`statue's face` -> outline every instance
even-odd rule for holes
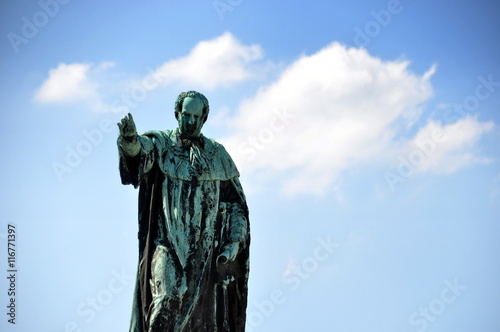
[[[190,97],[186,97],[183,102],[182,109],[178,116],[178,121],[179,127],[181,134],[187,137],[197,137],[200,135],[203,124],[203,105],[200,99]]]

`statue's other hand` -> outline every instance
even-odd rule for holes
[[[233,242],[226,245],[223,249],[221,254],[217,258],[217,267],[219,279],[223,284],[227,285],[234,281],[235,277],[234,272],[232,272],[227,263],[235,260],[237,256],[239,249],[239,242]]]
[[[121,136],[126,137],[131,137],[135,136],[137,131],[136,128],[132,115],[129,113],[116,125],[118,125],[120,133]]]
[[[239,243],[237,242],[233,242],[228,244],[224,247],[223,252],[219,255],[217,259],[218,263],[226,264],[228,261],[232,261],[236,259],[239,249]]]

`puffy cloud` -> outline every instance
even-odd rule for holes
[[[260,45],[244,45],[231,34],[227,32],[213,39],[199,42],[191,51],[188,55],[180,58],[168,61],[163,64],[153,72],[148,75],[144,80],[154,80],[163,84],[179,83],[188,86],[196,86],[206,89],[212,89],[222,86],[228,86],[248,79],[254,75],[257,68],[252,64],[263,57],[263,53]]]
[[[41,103],[77,101],[94,97],[96,93],[97,84],[91,81],[88,76],[91,65],[89,64],[77,63],[68,64],[62,63],[57,66],[59,67],[49,70],[49,76],[35,94],[35,100]]]
[[[476,156],[475,146],[481,137],[486,133],[491,131],[494,127],[494,122],[479,122],[476,117],[465,117],[454,123],[443,125],[440,123],[432,121],[418,131],[414,138],[409,141],[404,147],[402,153],[414,168],[414,173],[421,173],[429,171],[446,174],[452,173],[466,166],[478,163],[488,163],[492,159]]]
[[[244,45],[229,33],[225,33],[215,38],[199,42],[186,56],[180,58],[167,61],[155,70],[151,70],[142,79],[108,83],[109,78],[100,74],[115,64],[108,62],[97,65],[81,63],[61,64],[49,71],[49,76],[35,94],[35,101],[42,103],[84,101],[94,110],[113,112],[117,112],[143,101],[149,92],[163,85],[180,85],[184,88],[209,89],[229,86],[247,80],[264,72],[269,64],[255,64],[264,57],[260,45]],[[116,86],[128,86],[110,106],[104,99],[107,95],[113,94],[110,90],[116,89]]]
[[[283,190],[288,193],[321,193],[330,188],[343,172],[357,165],[376,162],[381,164],[397,157],[397,153],[410,150],[417,140],[427,134],[431,127],[423,128],[415,137],[415,141],[401,139],[422,114],[423,105],[433,94],[430,79],[435,70],[434,66],[421,76],[416,75],[408,70],[409,62],[404,60],[384,61],[370,55],[365,49],[348,48],[338,43],[334,43],[314,54],[302,56],[287,67],[276,81],[258,91],[253,97],[242,102],[235,116],[227,122],[234,130],[222,140],[235,159],[240,169],[258,182],[276,178],[283,181]],[[470,119],[442,128],[447,138],[421,171],[435,169],[453,160],[456,166],[447,168],[450,172],[462,166],[479,161],[470,154],[462,154],[463,150],[490,128],[490,124],[480,124]]]
[[[290,194],[308,192],[321,193],[327,190],[338,192],[339,179],[343,172],[359,165],[396,165],[402,156],[406,158],[424,153],[422,160],[413,171],[451,173],[465,166],[490,160],[476,156],[476,142],[494,127],[493,122],[482,123],[473,117],[459,119],[454,123],[443,125],[434,121],[429,122],[411,138],[407,138],[409,130],[421,117],[424,103],[434,94],[429,81],[436,69],[433,65],[425,74],[417,75],[408,70],[409,62],[404,60],[384,61],[372,56],[365,49],[349,48],[338,43],[333,43],[316,53],[302,56],[285,68],[276,80],[258,90],[254,96],[241,102],[235,116],[224,119],[233,130],[222,140],[244,174],[252,177],[254,184],[263,183],[271,178],[279,180],[284,191]],[[168,61],[144,77],[140,83],[133,86],[128,96],[136,104],[134,91],[143,98],[146,92],[164,84],[180,84],[209,89],[227,86],[249,79],[261,68],[256,62],[264,57],[259,45],[244,45],[228,32],[214,39],[200,42],[185,57]],[[79,63],[63,64],[49,71],[49,76],[36,93],[35,100],[42,103],[85,100],[93,109],[114,110],[102,102],[97,90],[102,81],[98,74],[110,67],[113,63],[104,63],[97,66]],[[431,149],[428,140],[437,131],[443,136],[434,141]]]
[[[73,63],[69,64],[63,63],[59,64],[56,68],[50,69],[48,77],[35,93],[34,100],[39,103],[65,103],[78,102],[95,111],[110,111],[114,109],[102,100],[102,87],[104,82],[103,73],[115,65],[113,62],[103,62],[97,65],[88,63]]]

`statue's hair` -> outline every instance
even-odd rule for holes
[[[202,93],[195,91],[192,90],[190,91],[180,93],[175,102],[174,109],[174,113],[177,120],[178,116],[182,110],[182,108],[183,102],[186,97],[197,98],[201,101],[203,105],[203,110],[202,108],[204,118],[203,121],[204,122],[207,120],[209,112],[209,105],[208,100]]]

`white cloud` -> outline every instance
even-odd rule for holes
[[[434,65],[420,77],[408,71],[409,61],[383,61],[370,55],[365,49],[348,48],[338,43],[334,43],[314,54],[303,56],[287,67],[275,82],[259,90],[254,97],[242,102],[235,117],[228,120],[228,125],[235,130],[222,140],[236,161],[241,171],[252,178],[255,184],[274,178],[283,182],[282,190],[288,194],[303,193],[321,193],[332,188],[344,171],[361,164],[385,163],[390,159],[397,159],[397,153],[409,151],[416,142],[399,138],[422,115],[423,105],[433,94],[430,78],[436,69]],[[472,145],[484,133],[491,129],[492,124],[482,124],[472,119],[464,119],[458,124],[441,127],[447,139],[419,171],[435,170],[446,165],[446,171],[451,172],[468,164],[485,161],[474,156]],[[416,140],[433,128],[425,127],[416,135]]]
[[[78,63],[68,64],[62,63],[57,66],[59,67],[49,70],[49,76],[35,94],[35,100],[41,103],[60,102],[65,102],[82,100],[94,97],[96,94],[96,90],[97,84],[91,81],[88,76],[91,65],[89,64]]]
[[[102,74],[116,64],[112,62],[103,62],[96,65],[89,63],[73,63],[69,64],[63,63],[59,64],[56,68],[50,69],[48,77],[35,93],[34,100],[39,103],[62,103],[81,102],[89,108],[95,111],[109,111],[113,109],[102,100],[102,93],[100,90],[105,80]]]
[[[100,111],[115,112],[121,111],[121,107],[126,107],[128,111],[146,98],[149,92],[163,85],[179,85],[183,88],[198,89],[211,89],[230,86],[260,75],[267,70],[270,63],[255,63],[264,57],[260,45],[244,45],[230,33],[225,33],[213,39],[199,42],[186,56],[165,62],[155,70],[151,70],[141,80],[119,80],[113,79],[113,83],[109,82],[109,76],[101,75],[115,64],[111,62],[105,62],[98,65],[83,63],[62,63],[49,71],[49,76],[35,94],[35,102],[44,103],[83,101],[92,109]],[[117,93],[122,96],[109,103],[104,100],[114,99],[108,95]],[[120,93],[116,91],[116,86],[123,86],[128,87]]]
[[[253,98],[242,102],[236,117],[230,123],[235,132],[224,140],[241,168],[247,171],[254,171],[264,177],[273,176],[284,170],[291,171],[293,175],[288,174],[284,189],[289,193],[302,192],[322,192],[346,169],[378,154],[389,144],[397,129],[396,121],[420,113],[421,104],[433,94],[429,80],[434,68],[420,78],[407,70],[408,61],[384,62],[370,55],[363,49],[347,48],[338,43],[334,43],[314,54],[302,57],[290,65],[274,83],[260,90]]]
[[[415,161],[409,160],[415,168],[415,172],[420,173],[430,171],[437,173],[449,174],[455,172],[463,167],[478,163],[490,163],[491,159],[477,156],[475,150],[476,144],[483,134],[490,132],[494,127],[494,122],[479,122],[476,117],[466,117],[452,124],[444,125],[434,121],[429,122],[426,126],[420,129],[413,139],[407,143],[402,154]]]
[[[483,134],[493,129],[493,123],[481,123],[475,118],[463,118],[453,124],[442,125],[431,121],[411,139],[404,138],[408,129],[421,117],[424,103],[434,94],[429,80],[437,68],[433,66],[421,76],[408,71],[409,61],[384,61],[372,56],[365,49],[348,48],[338,43],[333,43],[314,54],[302,56],[288,66],[274,82],[262,88],[251,98],[242,101],[235,117],[224,119],[233,132],[222,140],[244,174],[252,177],[252,184],[264,183],[271,178],[281,180],[283,190],[290,194],[308,192],[321,193],[328,189],[341,196],[339,186],[340,175],[345,171],[362,164],[398,163],[398,156],[408,156],[418,148],[421,141],[439,129],[446,138],[437,145],[416,168],[417,172],[432,172],[451,173],[470,164],[489,162],[490,160],[476,156],[475,145]],[[214,39],[200,42],[184,57],[166,62],[155,71],[145,76],[139,84],[132,87],[128,97],[135,105],[145,98],[147,92],[163,84],[178,84],[210,89],[227,86],[249,79],[262,68],[256,62],[264,57],[259,45],[244,45],[228,32]],[[80,63],[62,64],[50,70],[49,76],[36,93],[35,100],[41,103],[58,102],[85,101],[92,109],[113,111],[115,107],[107,106],[100,93],[105,79],[100,74],[114,64],[104,63],[97,65]]]
[[[213,39],[199,42],[191,51],[188,55],[180,58],[168,61],[163,64],[157,69],[146,77],[143,81],[154,80],[163,84],[179,83],[188,86],[195,86],[206,89],[212,89],[222,86],[228,86],[246,80],[255,75],[258,67],[254,66],[254,62],[262,58],[264,53],[259,45],[244,45],[231,34],[227,32]]]

